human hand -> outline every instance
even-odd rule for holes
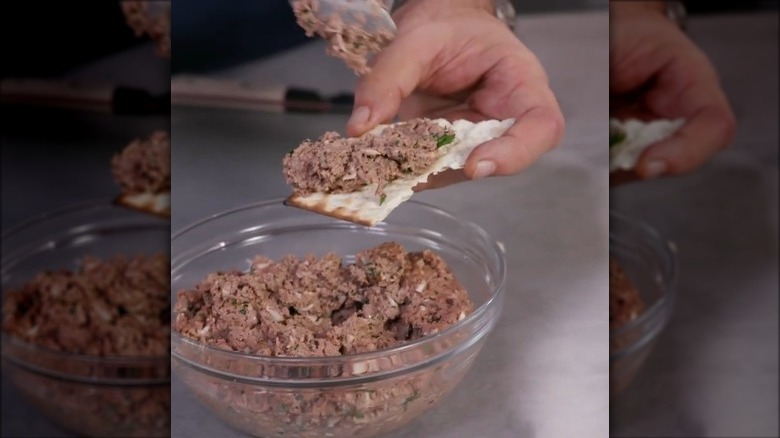
[[[673,136],[649,147],[640,157],[635,170],[636,176],[644,179],[690,172],[705,162],[714,154],[728,145],[734,136],[735,119],[727,99],[720,85],[718,76],[710,61],[676,24],[665,16],[662,2],[645,1],[641,2],[610,2],[610,112],[612,117],[623,118],[631,117],[647,120],[662,118],[674,119],[683,118],[687,122]]]
[[[398,29],[395,39],[372,60],[371,71],[360,78],[355,91],[355,107],[347,128],[348,135],[361,135],[381,123],[388,123],[397,115],[403,119],[426,116],[476,121],[515,118],[515,122],[504,135],[478,146],[467,159],[464,178],[449,176],[444,184],[467,178],[475,179],[488,176],[513,174],[527,167],[543,154],[558,144],[563,134],[564,124],[558,103],[549,87],[547,77],[537,58],[515,36],[507,26],[492,14],[492,0],[411,0],[394,14]]]

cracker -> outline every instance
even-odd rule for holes
[[[622,140],[610,147],[609,169],[610,173],[620,170],[633,170],[643,151],[651,145],[671,137],[684,123],[685,119],[661,119],[645,122],[635,119],[630,119],[622,121],[615,119],[610,119],[610,130],[615,129],[622,132]]]
[[[170,218],[171,214],[170,201],[170,193],[142,193],[140,194],[122,194],[115,199],[116,204],[142,212],[151,214],[166,218]]]
[[[384,196],[376,196],[376,184],[368,185],[359,191],[350,193],[315,193],[306,195],[294,194],[286,200],[284,204],[367,226],[378,225],[396,208],[414,194],[413,188],[419,184],[427,182],[429,177],[449,169],[462,169],[470,153],[480,144],[500,136],[514,123],[514,119],[498,120],[491,120],[475,123],[465,120],[458,120],[452,123],[438,118],[435,122],[454,131],[455,137],[453,142],[440,148],[440,157],[434,163],[429,170],[418,176],[399,178],[384,185]],[[381,133],[388,125],[381,125],[363,135],[376,135]]]

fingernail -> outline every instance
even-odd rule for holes
[[[473,175],[473,179],[478,179],[490,176],[495,172],[496,168],[496,164],[491,161],[484,160],[478,162]]]
[[[364,124],[369,121],[370,115],[370,111],[369,107],[362,106],[355,109],[352,114],[348,122],[349,126],[350,125],[356,126]]]
[[[645,171],[644,173],[646,178],[650,179],[658,177],[665,173],[667,170],[667,165],[664,161],[656,160],[657,161],[652,161],[648,163],[645,167]]]

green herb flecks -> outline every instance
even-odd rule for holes
[[[415,389],[412,395],[406,398],[404,402],[403,401],[403,406],[405,410],[408,408],[408,405],[420,397],[420,395],[421,395],[419,391]]]
[[[453,142],[455,138],[455,133],[450,133],[452,134],[446,134],[442,135],[437,138],[437,149]]]
[[[376,390],[372,389],[368,389],[360,388],[361,389],[356,389],[355,392],[361,393],[365,393],[372,394],[376,393]]]
[[[379,203],[380,207],[386,200],[387,196],[386,194],[382,194],[380,197]]]
[[[351,407],[347,410],[346,415],[353,418],[360,419],[364,418],[364,414],[355,406],[349,406]]]
[[[379,273],[374,264],[371,263],[366,265],[365,269],[368,277],[369,277],[374,280],[378,279]]]
[[[609,140],[609,144],[610,148],[618,144],[623,142],[626,138],[626,135],[623,131],[617,130],[612,131],[611,129]]]

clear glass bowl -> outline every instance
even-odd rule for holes
[[[374,227],[359,226],[283,205],[281,199],[218,214],[176,233],[172,239],[172,291],[193,287],[213,271],[249,268],[251,258],[259,254],[276,259],[288,254],[301,256],[311,253],[321,255],[332,250],[350,262],[355,253],[386,241],[397,241],[409,251],[433,249],[445,259],[474,302],[475,311],[455,325],[435,335],[391,349],[361,354],[322,358],[261,357],[217,349],[182,337],[176,330],[172,331],[172,369],[193,393],[223,421],[251,435],[261,437],[368,437],[396,430],[435,406],[459,383],[472,364],[499,316],[505,293],[505,258],[502,246],[476,225],[461,220],[443,211],[418,202],[405,202],[383,223]]]
[[[65,429],[83,436],[96,437],[170,437],[170,355],[154,357],[101,357],[66,353],[39,347],[15,338],[4,331],[2,335],[2,371],[24,397],[40,409],[46,417]],[[82,203],[37,217],[5,233],[2,239],[2,288],[4,292],[18,287],[43,271],[57,269],[76,269],[81,258],[90,255],[106,259],[119,254],[133,255],[169,252],[170,225],[168,221],[112,205],[110,199]]]
[[[628,387],[654,346],[656,339],[665,327],[673,312],[676,299],[677,271],[677,253],[674,244],[665,240],[659,233],[648,225],[615,212],[610,212],[610,254],[616,259],[639,292],[645,304],[645,311],[628,323],[610,331],[610,394],[615,395]]]

